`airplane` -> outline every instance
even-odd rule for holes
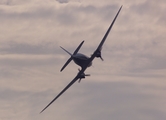
[[[103,62],[103,59],[101,55],[101,53],[102,47],[112,27],[114,23],[122,8],[122,6],[121,6],[112,22],[104,36],[102,40],[97,48],[91,56],[92,57],[87,57],[86,55],[79,53],[77,53],[81,47],[83,45],[84,41],[82,41],[74,52],[73,54],[72,54],[62,47],[60,46],[61,48],[71,56],[64,65],[60,71],[63,71],[66,66],[73,60],[75,63],[81,67],[81,71],[80,69],[78,69],[79,71],[75,77],[61,92],[46,106],[40,113],[41,113],[46,109],[58,98],[72,85],[78,80],[78,82],[79,82],[87,76],[90,76],[90,74],[86,74],[84,73],[86,69],[92,65],[92,62],[96,57],[101,59]]]

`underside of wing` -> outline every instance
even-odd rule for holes
[[[51,102],[39,113],[41,113],[46,109],[58,98],[72,85],[78,80],[78,75],[64,88]]]
[[[104,36],[102,40],[94,53],[94,57],[98,57],[101,58],[102,61],[103,59],[101,55],[101,53],[102,47],[110,31],[113,26],[116,19],[120,12],[122,8],[122,6],[121,6],[115,17],[112,22]],[[93,55],[92,54],[92,56],[93,56]]]
[[[116,21],[116,19],[118,16],[122,8],[122,6],[121,6],[116,15],[108,29],[103,38],[97,49],[101,49],[110,31],[113,26],[115,21]]]

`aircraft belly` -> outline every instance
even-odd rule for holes
[[[82,67],[86,65],[87,60],[83,59],[81,59],[75,58],[74,61],[78,66]],[[93,64],[91,62],[87,67],[89,67]]]

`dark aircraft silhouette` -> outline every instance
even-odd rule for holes
[[[82,81],[80,80],[82,79],[86,77],[86,76],[90,76],[89,74],[85,74],[84,71],[93,64],[92,63],[92,62],[95,57],[100,58],[103,62],[103,59],[101,55],[101,53],[102,47],[112,27],[116,19],[119,14],[119,13],[121,10],[122,6],[121,6],[118,12],[112,22],[108,29],[99,45],[90,58],[84,55],[85,54],[77,53],[81,47],[84,42],[83,40],[74,52],[73,54],[72,54],[62,47],[61,48],[65,51],[71,56],[64,65],[60,71],[64,71],[63,70],[71,61],[72,60],[78,65],[81,67],[81,71],[79,68],[79,71],[75,78],[57,95],[44,109],[39,113],[41,113],[48,107],[61,95],[72,85],[78,80],[79,80],[78,82]]]

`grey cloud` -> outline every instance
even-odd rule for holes
[[[7,44],[6,47],[4,47],[0,48],[1,53],[4,54],[58,54],[62,53],[62,51],[58,45],[58,44],[51,43],[47,42],[49,43],[43,43],[35,45],[26,43],[22,43],[12,42],[12,41],[5,44]]]
[[[64,12],[59,12],[61,13],[57,15],[57,20],[62,24],[68,25],[72,26],[72,24],[75,24],[77,20],[77,19],[76,15],[75,15],[70,12],[65,11],[67,12],[62,11]]]
[[[155,120],[158,119],[162,120],[166,118],[165,112],[164,112],[160,110],[150,109],[151,108],[147,109],[140,109],[139,111],[140,113],[145,115],[148,116],[150,116],[148,117]]]
[[[38,114],[39,114],[40,109],[42,108],[45,100],[47,100],[48,99],[43,99],[42,101],[43,96],[47,97],[46,98],[50,95],[50,91],[45,91],[48,93],[43,92],[39,92],[25,91],[10,89],[5,89],[0,91],[0,98],[1,108],[3,108],[3,113],[9,114],[7,115],[4,114],[0,116],[1,120],[2,118],[6,120],[9,119],[21,119],[19,118],[26,120],[30,119],[34,119],[34,117]],[[41,102],[38,102],[39,101]],[[31,109],[32,108],[34,109]],[[25,115],[22,115],[23,114]]]
[[[89,120],[94,119],[98,120],[103,119],[107,120],[112,119],[122,119],[127,120],[132,118],[137,120],[144,119],[150,120],[153,118],[159,118],[165,119],[166,117],[161,108],[159,107],[165,102],[160,100],[164,98],[158,94],[156,95],[153,94],[153,90],[158,90],[160,94],[162,90],[165,90],[165,88],[159,86],[157,87],[151,84],[145,85],[141,85],[134,82],[93,82],[91,81],[87,82],[86,79],[80,84],[77,83],[74,85],[64,94],[56,101],[43,113],[36,118],[42,120],[49,118],[49,113],[51,114],[51,118],[57,117],[63,119],[65,119],[62,114],[66,114],[68,119],[72,119],[71,118],[83,120],[84,119]],[[33,119],[47,103],[56,95],[59,91],[48,90],[39,92],[26,91],[22,91],[3,89],[0,93],[1,102],[6,101],[5,103],[11,106],[11,109],[16,109],[16,114],[15,118],[22,117],[17,113],[19,113],[18,109],[23,109],[23,107],[27,107],[28,111],[24,111],[24,116],[29,115],[27,119]],[[52,114],[58,112],[60,114]]]
[[[141,15],[149,15],[147,13],[151,12],[149,11],[153,9],[152,8],[151,3],[154,1],[151,2],[147,0],[145,2],[138,4],[132,5],[131,8],[133,10]]]
[[[118,82],[102,83],[86,82],[86,80],[84,81],[82,81],[81,87],[79,84],[74,86],[65,94],[60,98],[62,102],[58,103],[59,104],[63,105],[63,103],[68,103],[67,107],[72,107],[72,112],[70,108],[70,115],[75,117],[77,119],[85,119],[89,120],[93,119],[97,120],[104,119],[122,119],[127,120],[131,118],[134,119],[138,120],[143,119],[148,117],[148,119],[146,120],[151,120],[150,114],[153,114],[153,110],[158,112],[157,117],[165,118],[166,116],[162,114],[162,112],[159,107],[155,108],[160,103],[156,102],[154,102],[154,99],[163,99],[159,97],[155,98],[157,97],[151,93],[146,93],[141,91],[150,91],[156,89],[160,89],[160,87],[148,86],[143,86],[127,82]],[[57,109],[53,107],[57,105],[56,101],[53,106],[52,106],[52,110]],[[147,110],[147,112],[145,113],[140,113],[141,110]],[[76,97],[71,97],[74,96]]]
[[[32,2],[32,0],[1,0],[0,3],[2,5],[15,6],[15,5],[26,4]]]
[[[1,66],[5,66],[6,64],[6,68],[8,66],[12,67],[13,66],[17,67],[15,66],[19,67],[17,66],[21,67],[25,67],[29,68],[30,67],[45,66],[54,65],[56,66],[56,64],[61,63],[61,59],[57,58],[59,57],[55,58],[52,56],[53,57],[45,56],[41,58],[39,57],[41,56],[29,56],[25,57],[25,55],[23,58],[19,58],[21,56],[20,54],[18,58],[15,58],[17,57],[16,54],[14,58],[6,58],[0,59],[1,63],[0,64]],[[0,73],[3,74],[4,74],[4,72]]]
[[[9,46],[0,49],[1,50],[0,63],[2,65],[7,65],[18,66],[16,65],[23,66],[35,66],[42,65],[59,63],[61,60],[60,54],[62,54],[64,53],[60,48],[59,46],[55,46],[48,43],[49,44],[33,45],[28,44],[24,43],[20,44],[18,43],[12,42],[7,45]]]
[[[166,60],[166,58],[163,56],[153,55],[149,53],[145,54],[147,53],[144,54],[144,53],[139,54],[141,53],[135,53],[135,54],[133,53],[129,58],[130,60],[128,66],[130,72],[134,72],[138,73],[139,72],[143,72],[149,70],[161,70],[166,68],[166,65],[164,61]]]
[[[118,44],[120,45],[111,45],[111,47],[103,51],[103,54],[107,61],[108,60],[110,59],[110,64],[117,64],[121,65],[122,62],[123,64],[121,67],[123,72],[124,69],[126,71],[124,72],[134,73],[132,74],[139,73],[144,73],[145,71],[152,70],[161,70],[166,68],[166,65],[164,61],[166,60],[165,56],[160,54],[164,52],[161,51],[155,53],[156,45],[150,44],[148,44],[143,47],[141,45],[135,44],[128,45],[124,45]],[[147,75],[149,76],[148,73]],[[153,72],[152,74],[154,74]]]
[[[165,2],[161,0],[159,1],[153,1],[147,0],[143,2],[138,4],[133,4],[131,7],[131,8],[133,11],[141,16],[143,15],[148,16],[155,17],[153,16],[157,17],[155,18],[160,17],[161,13],[162,15],[164,11],[164,8],[161,7],[160,4]]]
[[[68,7],[64,9],[62,8],[61,10],[61,8],[59,9],[55,7],[37,6],[39,7],[34,7],[30,8],[32,7],[26,8],[30,10],[26,11],[18,12],[17,11],[13,12],[14,11],[10,12],[12,11],[9,12],[6,10],[1,9],[0,12],[0,16],[2,16],[2,20],[5,20],[10,21],[10,19],[17,21],[21,21],[25,22],[25,21],[29,22],[31,20],[39,21],[40,19],[40,21],[49,20],[53,22],[67,25],[71,25],[75,23],[77,23],[78,19],[75,14],[71,13],[73,12],[72,8]]]
[[[56,8],[56,6],[52,7],[41,6],[33,7],[27,7],[28,11],[16,12],[9,11],[11,12],[9,12],[6,10],[1,9],[0,14],[0,16],[3,16],[3,19],[15,19],[19,20],[24,19],[22,20],[33,19],[54,19],[58,20],[61,24],[76,24],[79,19],[80,21],[80,15],[82,14],[86,14],[87,18],[86,16],[87,21],[89,18],[87,17],[93,13],[93,17],[95,14],[104,15],[106,16],[103,18],[102,16],[102,19],[106,19],[111,17],[108,17],[113,14],[115,11],[115,7],[118,8],[117,5],[109,5],[97,8],[97,7],[90,5],[86,5],[88,6],[66,6],[64,9],[63,7],[59,9],[60,8]],[[101,19],[100,17],[99,19]]]
[[[76,83],[62,96],[43,114],[37,116],[40,111],[75,75],[78,71],[76,66],[72,63],[68,67],[63,73],[59,74],[59,70],[69,56],[58,47],[61,45],[70,51],[73,52],[81,40],[85,39],[86,41],[84,45],[81,49],[85,54],[90,55],[96,48],[112,19],[120,6],[121,5],[106,2],[105,5],[90,4],[78,3],[60,4],[56,2],[58,6],[44,4],[39,5],[35,3],[25,4],[19,0],[18,4],[8,1],[10,5],[19,5],[14,7],[19,9],[12,9],[13,6],[0,7],[0,16],[2,25],[1,29],[0,62],[1,70],[0,68],[1,84],[0,97],[2,105],[5,111],[1,109],[4,113],[4,118],[9,115],[10,119],[16,120],[20,119],[29,120],[33,119],[37,120],[52,119],[77,119],[81,120],[90,119],[103,119],[107,120],[116,119],[130,120],[128,119],[140,120],[144,119],[151,120],[156,118],[161,119],[166,119],[165,113],[165,88],[164,84],[165,76],[166,60],[164,51],[165,51],[164,16],[163,7],[160,7],[159,1],[139,1],[137,5],[134,1],[130,1],[131,7],[127,8],[125,3],[116,23],[103,48],[103,52],[104,62],[95,59],[93,68],[88,69],[87,73],[94,74],[90,77],[85,79],[80,84]],[[128,77],[131,82],[111,82],[106,83],[103,81],[115,81],[113,76],[116,76],[118,80],[125,81]],[[13,97],[15,106],[11,101]],[[19,113],[20,109],[26,111]],[[66,0],[58,2],[70,2]],[[163,87],[157,85],[162,83]],[[61,85],[56,83],[61,81]],[[139,84],[149,84],[145,86]],[[13,117],[11,113],[16,113]]]
[[[70,1],[68,0],[55,0],[58,1],[60,3],[68,3]]]
[[[104,6],[99,9],[98,10],[98,14],[103,15],[101,16],[102,18],[101,19],[105,21],[109,21],[110,24],[110,22],[113,18],[113,17],[117,11],[120,6],[121,5],[115,4],[111,4],[109,5]]]
[[[6,10],[1,9],[0,14],[0,16],[4,16],[2,17],[3,19],[7,18],[20,20],[23,19],[35,19],[39,18],[48,19],[46,18],[50,17],[52,18],[56,12],[53,12],[55,11],[51,8],[46,8],[42,7],[36,8],[32,8],[28,7],[30,8],[26,8],[30,10],[29,11],[15,12],[17,11],[13,12],[15,11],[10,11],[10,12]]]
[[[11,5],[12,1],[13,0],[1,0],[0,3],[2,5]]]
[[[28,91],[20,91],[8,89],[4,89],[0,91],[0,99],[4,101],[11,101],[11,100],[16,102],[18,99],[21,99],[27,96],[28,96]]]

